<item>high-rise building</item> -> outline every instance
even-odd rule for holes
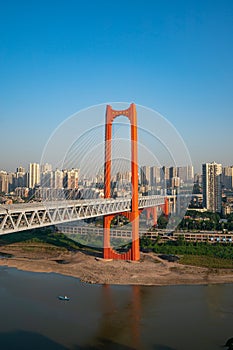
[[[0,192],[7,193],[8,191],[9,184],[8,177],[8,176],[7,172],[4,171],[0,171]]]
[[[142,166],[141,169],[141,184],[144,185],[150,185],[150,167],[148,166]]]
[[[41,173],[45,173],[52,172],[52,165],[47,163],[43,164],[41,166]]]
[[[202,171],[203,193],[203,206],[208,210],[214,212],[221,212],[221,190],[222,184],[221,179],[222,169],[222,165],[214,162],[210,163],[207,163],[202,165]]]
[[[53,188],[58,189],[62,189],[63,187],[63,171],[62,171],[58,169],[56,169],[53,173]]]
[[[126,171],[124,174],[123,179],[126,183],[130,183],[131,182],[132,172],[130,171]]]
[[[202,184],[202,174],[196,173],[195,172],[194,179],[194,183],[201,184]]]
[[[52,188],[53,186],[53,172],[51,171],[45,171],[47,172],[42,172],[40,176],[41,177],[40,181],[41,187],[46,188]]]
[[[171,186],[172,188],[176,188],[180,187],[180,178],[178,177],[172,177],[171,180]]]
[[[116,181],[118,182],[122,182],[123,180],[123,173],[119,172],[117,172],[116,177]]]
[[[8,192],[14,191],[15,177],[16,176],[14,172],[11,172],[7,174],[8,182]]]
[[[17,173],[24,173],[25,175],[25,168],[21,166],[19,166],[16,170]]]
[[[164,188],[165,188],[169,187],[170,183],[169,185],[170,177],[170,172],[169,167],[164,166],[159,170],[161,170],[160,175],[161,173],[160,179],[161,177],[161,183]]]
[[[223,167],[222,172],[223,173],[222,178],[223,186],[227,189],[228,189],[232,190],[233,188],[233,166],[226,166],[228,167]]]
[[[43,164],[42,164],[40,168],[41,173],[40,174],[40,183],[41,187],[46,188],[52,188],[53,186],[53,178],[52,165],[47,163]]]
[[[65,189],[78,189],[78,183],[79,173],[79,169],[73,169],[69,170],[64,170],[63,185]]]
[[[155,186],[160,183],[160,178],[161,174],[159,173],[161,173],[160,168],[156,166],[152,166],[150,169],[150,180],[151,186]]]
[[[175,177],[179,176],[177,174],[177,167],[172,166],[172,167],[169,168],[169,177],[170,181],[173,177]]]
[[[132,177],[131,171],[128,171],[124,172],[117,172],[116,177],[116,181],[122,183],[127,183],[131,182],[131,175]]]
[[[172,167],[169,168],[169,187],[174,187],[173,184],[174,184],[174,180],[172,179],[177,178],[177,167],[172,166]]]
[[[189,181],[193,181],[194,179],[194,169],[192,165],[188,165],[187,168],[187,180]]]
[[[187,166],[182,166],[178,167],[178,171],[177,174],[184,183],[189,182],[194,180],[194,173],[193,166],[189,165]]]
[[[16,170],[15,176],[14,179],[14,188],[21,187],[26,187],[27,184],[26,181],[27,180],[26,177],[25,169],[21,166],[19,166]]]
[[[37,163],[30,163],[29,166],[28,184],[28,187],[31,188],[31,189],[40,184],[40,165]]]

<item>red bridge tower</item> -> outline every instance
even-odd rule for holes
[[[138,197],[138,166],[137,121],[136,105],[133,102],[128,109],[119,111],[113,110],[111,106],[107,105],[106,111],[105,138],[105,175],[104,173],[105,181],[104,194],[105,198],[111,198],[111,166],[112,160],[111,156],[112,136],[112,124],[115,118],[122,115],[128,118],[130,122],[131,132],[131,171],[132,175],[131,179],[132,191],[132,196],[131,211],[126,213],[121,214],[126,215],[132,224],[132,247],[128,252],[121,254],[118,253],[111,248],[110,243],[110,225],[114,215],[104,215],[104,250],[103,254],[105,259],[113,259],[132,260],[136,261],[140,259],[139,238],[139,220]]]

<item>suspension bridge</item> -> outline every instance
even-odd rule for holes
[[[38,203],[30,203],[16,204],[0,206],[0,234],[5,234],[42,227],[60,224],[74,221],[103,216],[103,257],[106,259],[113,259],[132,260],[136,261],[140,259],[139,240],[139,215],[143,209],[147,209],[148,216],[152,215],[155,223],[157,218],[157,208],[161,207],[166,216],[169,214],[168,201],[166,197],[157,195],[140,197],[138,193],[138,142],[136,105],[133,102],[128,109],[122,110],[115,110],[108,104],[106,108],[105,133],[105,158],[104,181],[104,198],[92,200],[69,200]],[[131,197],[113,199],[111,189],[112,151],[112,126],[114,119],[119,116],[124,116],[130,120],[131,142]],[[126,216],[131,223],[132,231],[132,245],[128,252],[120,254],[111,247],[110,240],[110,227],[112,219],[119,214]]]

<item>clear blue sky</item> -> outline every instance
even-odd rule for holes
[[[155,109],[168,119],[179,131],[189,149],[194,165],[198,168],[198,164],[213,160],[229,165],[233,164],[232,154],[233,142],[233,0],[196,0],[106,1],[44,1],[12,1],[1,1],[0,10],[0,119],[1,123],[0,154],[0,169],[13,170],[20,164],[26,166],[28,162],[39,161],[44,145],[52,131],[67,117],[83,108],[96,104],[111,101],[130,101]]]

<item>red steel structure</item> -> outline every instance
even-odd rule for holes
[[[130,122],[131,132],[131,171],[132,175],[131,179],[132,191],[132,198],[131,211],[126,214],[132,224],[132,248],[126,253],[120,254],[113,250],[110,245],[110,225],[114,215],[108,215],[104,216],[104,259],[113,259],[132,260],[136,261],[140,259],[139,240],[139,220],[138,197],[138,160],[137,137],[137,117],[136,106],[133,102],[128,109],[119,111],[113,110],[111,106],[107,104],[106,113],[105,138],[105,194],[104,192],[105,198],[111,198],[111,164],[112,128],[112,124],[115,118],[119,116],[124,116],[128,118]]]
[[[155,207],[150,207],[145,209],[146,211],[146,216],[147,220],[150,220],[152,216],[152,219],[153,225],[157,225],[157,208]],[[165,197],[164,200],[164,204],[160,206],[160,207],[165,215],[168,216],[169,214],[169,203],[168,198]]]
[[[111,106],[107,104],[106,111],[105,134],[105,172],[104,176],[105,180],[104,195],[105,198],[111,198],[111,170],[112,160],[111,156],[112,140],[112,124],[115,118],[119,116],[124,116],[128,118],[130,122],[131,134],[131,171],[132,175],[131,178],[132,194],[131,211],[126,213],[118,213],[127,217],[130,221],[132,225],[132,247],[128,252],[121,254],[117,253],[110,245],[110,228],[111,222],[115,215],[104,215],[104,242],[103,253],[104,259],[117,259],[138,261],[140,258],[139,235],[139,218],[140,212],[138,208],[138,154],[137,117],[136,106],[133,102],[128,109],[122,110],[113,110]],[[168,214],[168,205],[166,199],[165,201],[164,210],[165,214]],[[157,217],[156,212],[156,208],[152,208],[155,221]]]

